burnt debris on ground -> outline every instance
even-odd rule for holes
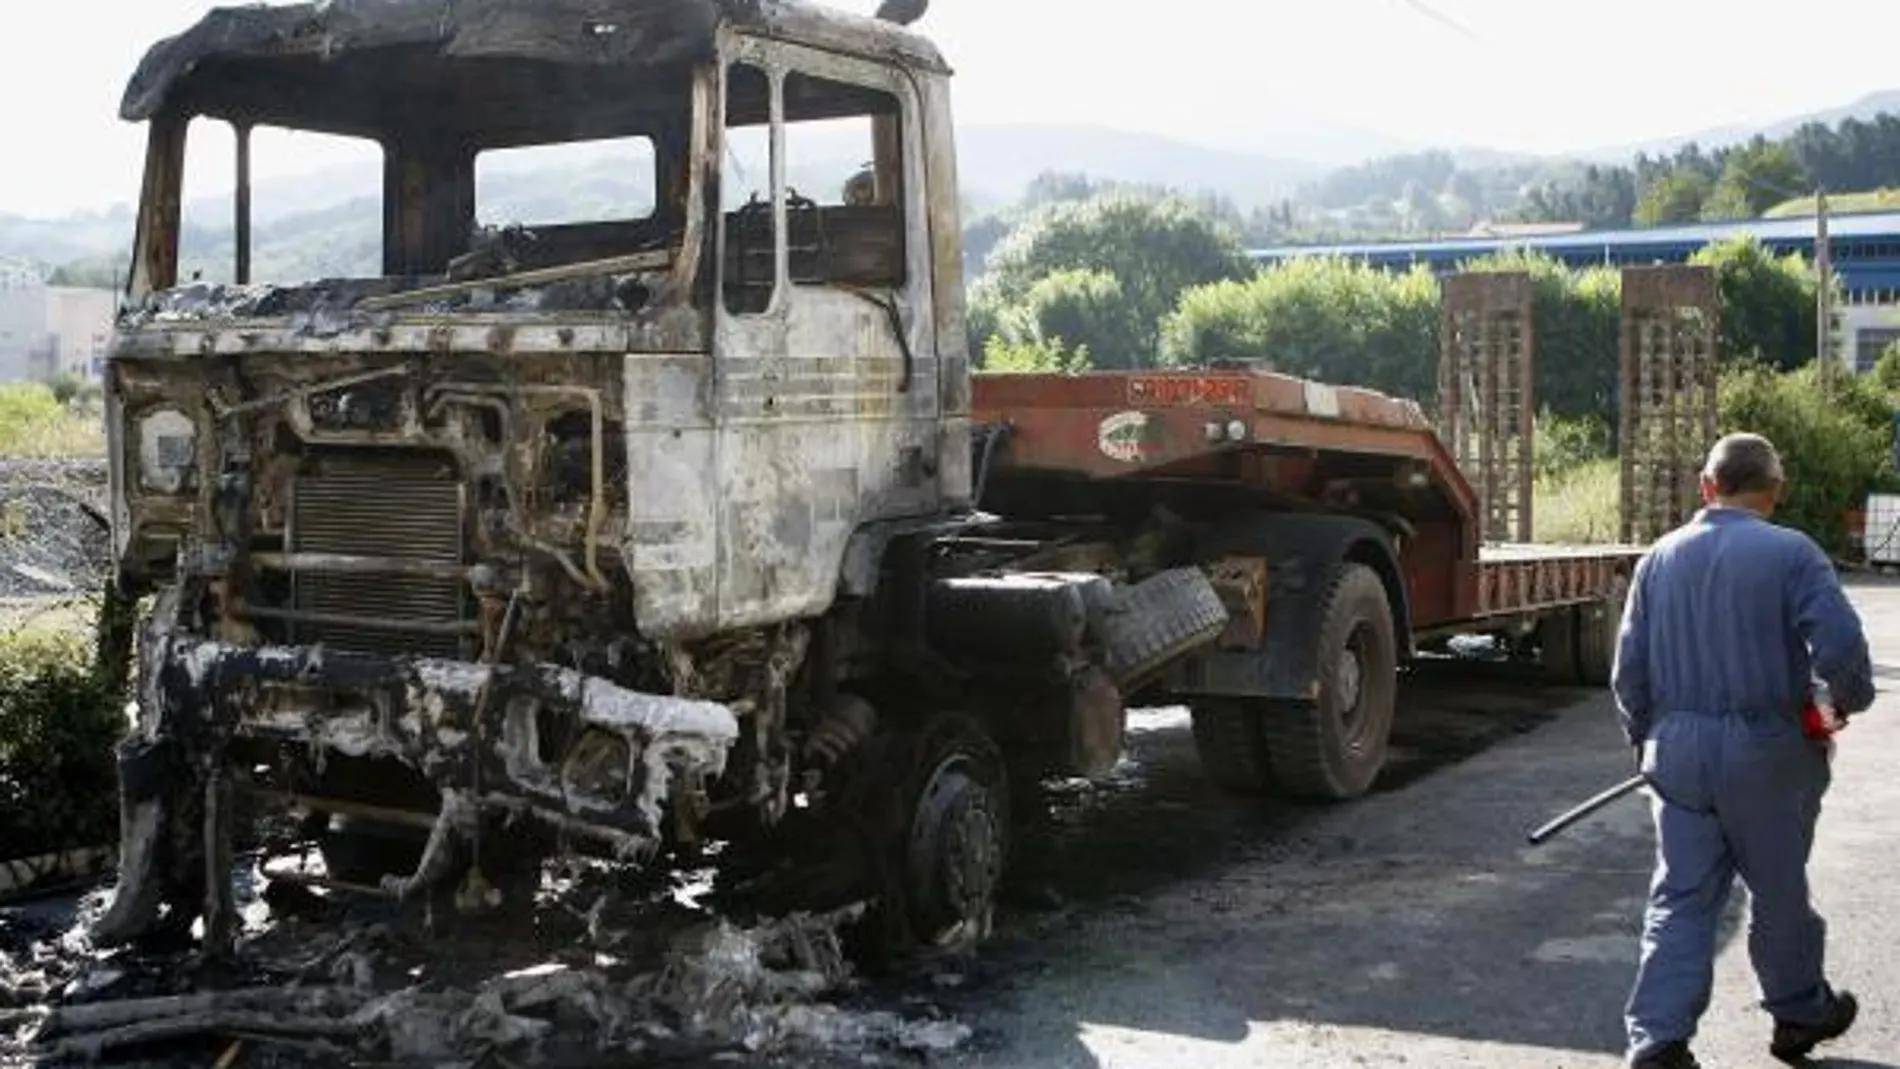
[[[110,548],[110,535],[105,513],[106,472],[103,460],[69,459],[28,460],[0,459],[0,598],[30,598],[95,593],[103,584]]]
[[[532,914],[493,918],[448,917],[355,896],[330,897],[293,884],[272,882],[248,865],[239,875],[242,932],[228,960],[206,960],[187,938],[100,953],[88,943],[87,928],[110,898],[106,889],[63,903],[22,903],[0,911],[0,1063],[18,1055],[39,1064],[89,1062],[131,1066],[174,1064],[184,1054],[210,1064],[237,1043],[245,1047],[242,1065],[324,1065],[365,1058],[396,1065],[581,1065],[607,1058],[665,1060],[726,1054],[763,1062],[786,1056],[846,1057],[854,1065],[904,1064],[963,1044],[968,1028],[925,1011],[911,1017],[860,1007],[859,986],[844,952],[841,930],[861,915],[861,905],[822,915],[798,914],[746,924],[709,913],[694,900],[692,877],[640,881],[600,864],[574,862],[550,871]]]

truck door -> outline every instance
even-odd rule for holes
[[[732,42],[724,86],[726,144],[721,150],[720,298],[714,325],[712,506],[717,512],[716,616],[724,628],[822,613],[834,597],[846,542],[857,525],[880,519],[928,513],[937,507],[940,402],[917,98],[909,80],[891,66],[742,37]]]

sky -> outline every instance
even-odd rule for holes
[[[1770,18],[1743,18],[1729,0],[1167,0],[937,0],[917,29],[933,37],[957,71],[953,108],[960,123],[1071,123],[1154,132],[1265,156],[1312,158],[1327,147],[1327,131],[1345,129],[1424,146],[1471,146],[1546,154],[1643,141],[1726,124],[1762,122],[1847,103],[1869,92],[1900,86],[1900,76],[1871,51],[1829,47],[1815,54],[1794,24],[1818,26],[1836,44],[1900,40],[1900,4],[1889,0],[1806,0],[1796,9],[1767,9]],[[143,142],[140,130],[115,117],[124,83],[151,42],[185,28],[210,6],[202,0],[64,0],[38,5],[0,41],[0,213],[48,216],[130,202],[135,194]],[[320,154],[278,151],[268,160],[259,148],[259,177],[276,177],[331,161]],[[831,0],[838,6],[869,12],[877,0]]]

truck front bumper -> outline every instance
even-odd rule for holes
[[[395,760],[419,773],[440,791],[441,801],[422,863],[413,875],[385,878],[382,889],[403,897],[443,876],[451,841],[475,833],[485,815],[526,816],[629,857],[645,855],[661,839],[663,804],[701,797],[704,781],[720,775],[739,728],[734,710],[720,703],[632,691],[605,679],[549,664],[492,666],[464,661],[342,653],[315,647],[247,647],[173,633],[144,646],[139,729],[120,746],[121,840],[120,880],[114,907],[102,921],[100,936],[145,927],[133,917],[168,895],[167,875],[200,868],[204,851],[216,858],[223,829],[207,814],[219,789],[232,780],[233,752],[256,753],[255,742],[304,750],[313,768],[332,755]]]

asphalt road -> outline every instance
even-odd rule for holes
[[[1530,687],[1499,671],[1430,672],[1404,688],[1399,763],[1377,794],[1342,808],[1305,809],[1224,799],[1202,784],[1183,716],[1147,715],[1119,780],[1062,798],[1051,832],[1025,848],[1016,909],[1000,937],[949,987],[941,976],[929,998],[977,1029],[971,1045],[940,1064],[1045,1069],[1058,1067],[1411,1066],[1613,1067],[1621,1064],[1621,1011],[1634,964],[1652,843],[1644,797],[1628,798],[1543,847],[1526,846],[1524,830],[1626,775],[1628,760],[1606,694]],[[1900,841],[1900,725],[1894,697],[1886,696],[1843,737],[1812,868],[1818,906],[1831,922],[1830,967],[1835,983],[1860,993],[1864,1011],[1854,1033],[1821,1051],[1836,1069],[1900,1067],[1900,934],[1890,868]],[[1722,937],[1715,995],[1696,1048],[1708,1067],[1774,1066],[1747,956],[1745,896],[1737,890]],[[1883,679],[1900,678],[1900,585],[1854,583]]]

